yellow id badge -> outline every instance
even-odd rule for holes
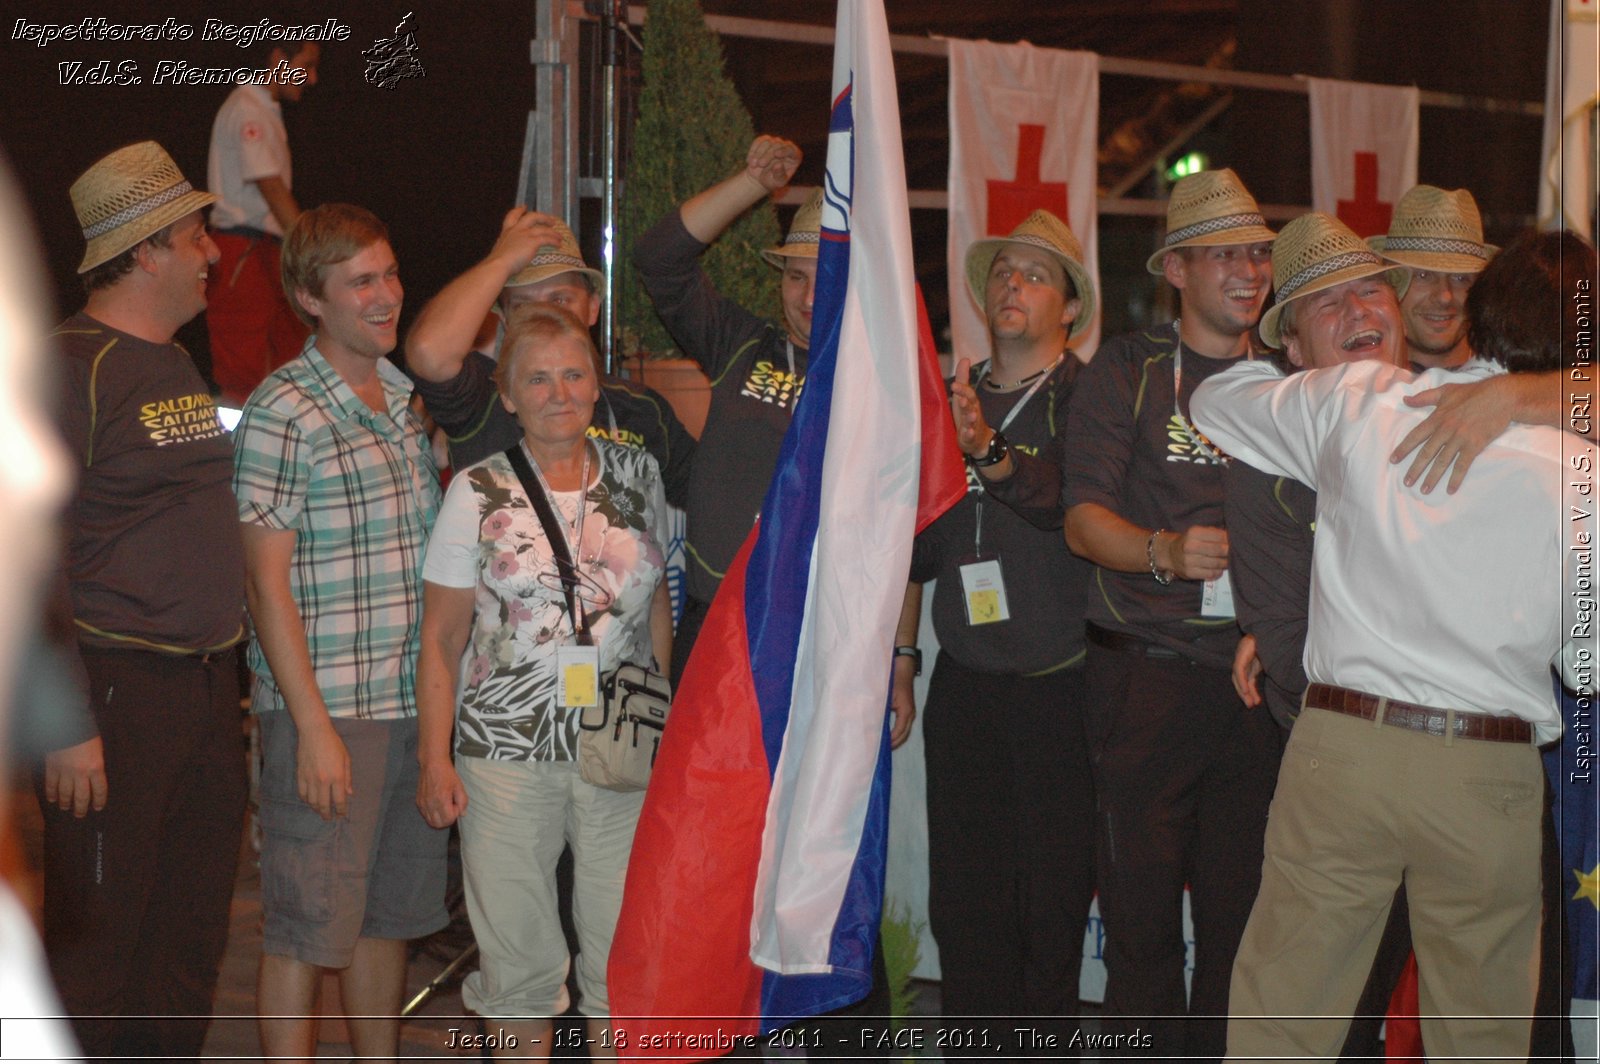
[[[590,708],[598,705],[598,648],[593,646],[563,646],[558,649],[558,701],[562,706],[570,708]]]
[[[959,566],[968,623],[974,626],[1009,620],[1009,612],[1000,562],[998,558],[972,560]]]

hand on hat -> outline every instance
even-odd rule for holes
[[[543,247],[560,247],[562,237],[555,227],[561,224],[560,219],[518,205],[507,212],[502,224],[502,230],[489,257],[502,261],[506,265],[510,274],[514,274],[530,263]]]
[[[793,142],[774,136],[762,135],[753,140],[747,156],[745,173],[769,193],[774,193],[789,185],[803,157],[800,150]]]

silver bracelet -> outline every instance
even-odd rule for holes
[[[1150,571],[1155,580],[1163,586],[1169,586],[1176,573],[1172,570],[1161,570],[1157,565],[1154,550],[1157,537],[1168,530],[1163,528],[1152,532],[1147,540],[1146,549],[1147,558]]]

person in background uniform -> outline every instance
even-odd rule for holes
[[[1396,204],[1388,234],[1367,239],[1368,247],[1400,267],[1390,272],[1390,280],[1398,296],[1410,365],[1414,370],[1458,366],[1472,357],[1466,336],[1465,302],[1470,288],[1498,248],[1485,243],[1480,212],[1470,192],[1463,190],[1448,191],[1429,185],[1417,185],[1406,192]]]
[[[754,523],[776,466],[779,449],[803,387],[806,372],[821,215],[820,188],[795,215],[784,244],[761,252],[766,262],[782,271],[782,322],[765,320],[717,293],[698,262],[699,256],[735,219],[763,199],[787,186],[801,160],[799,149],[789,141],[763,135],[752,142],[745,169],[689,199],[638,238],[634,252],[635,265],[656,312],[684,353],[699,364],[711,382],[711,400],[688,486],[686,599],[675,639],[672,678],[676,685],[722,577]]]
[[[300,354],[308,331],[288,302],[279,279],[281,239],[301,213],[294,194],[291,158],[281,104],[298,102],[306,90],[316,84],[321,45],[309,41],[266,47],[268,66],[289,71],[289,77],[263,85],[241,84],[228,96],[213,122],[208,163],[208,184],[218,197],[211,214],[212,233],[222,255],[209,280],[207,317],[213,376],[225,401],[239,406],[271,371]]]
[[[783,244],[760,252],[768,265],[781,270],[782,322],[763,319],[718,293],[698,263],[699,255],[745,211],[787,186],[802,159],[798,148],[787,140],[761,135],[752,142],[744,169],[687,200],[637,239],[633,259],[654,309],[684,353],[698,363],[711,381],[710,405],[690,476],[687,505],[687,572],[685,604],[673,641],[672,680],[676,686],[722,578],[754,524],[774,473],[780,448],[805,382],[821,220],[821,190],[817,189],[796,213]],[[889,1050],[876,1017],[888,1014],[889,998],[880,942],[875,950],[873,988],[862,1001],[822,1017],[818,1027],[824,1046],[857,1056],[887,1056]]]

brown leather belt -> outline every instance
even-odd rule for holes
[[[1450,731],[1458,738],[1495,742],[1530,743],[1533,736],[1532,725],[1520,718],[1450,710],[1402,702],[1332,685],[1312,684],[1306,689],[1304,706],[1376,721],[1382,706],[1382,724],[1442,737]]]

